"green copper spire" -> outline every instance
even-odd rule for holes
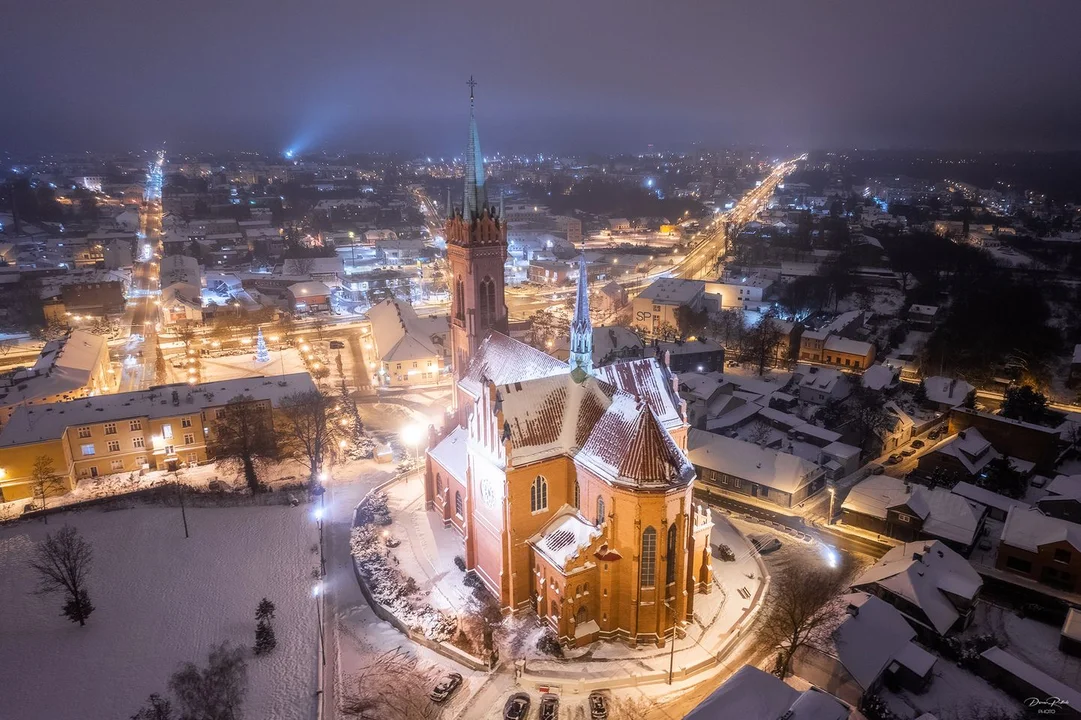
[[[465,160],[465,172],[463,216],[467,221],[479,216],[487,206],[487,197],[485,185],[485,173],[474,109],[474,88],[476,84],[471,75],[468,84],[470,88],[470,109],[469,140]]]
[[[579,368],[587,374],[592,374],[593,369],[592,346],[592,329],[589,306],[587,262],[583,251],[580,257],[576,300],[574,316],[570,328],[570,349],[568,363],[572,369]]]

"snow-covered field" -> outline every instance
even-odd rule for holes
[[[265,658],[248,657],[249,689],[243,717],[258,720],[294,720],[313,716],[317,653],[316,612],[311,590],[313,568],[318,567],[317,534],[307,505],[187,509],[191,537],[185,540],[179,509],[146,507],[119,511],[88,511],[51,516],[49,524],[26,522],[0,529],[0,661],[8,688],[1,705],[0,717],[24,720],[120,720],[133,714],[151,692],[167,693],[168,678],[181,661],[204,664],[210,645],[226,641],[250,648],[254,638],[256,603],[266,595],[276,604],[277,649]],[[95,557],[90,577],[90,597],[97,608],[83,629],[60,616],[60,598],[31,594],[37,580],[25,563],[34,543],[66,523],[75,526],[93,545]]]

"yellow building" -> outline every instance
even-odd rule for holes
[[[47,404],[106,393],[116,387],[116,377],[111,368],[108,344],[103,336],[79,330],[74,330],[65,337],[47,342],[33,367],[19,370],[5,377],[0,387],[0,424],[5,423],[18,406]]]
[[[378,376],[383,385],[402,386],[436,383],[445,377],[447,336],[449,332],[449,322],[446,316],[419,318],[410,304],[394,299],[388,299],[371,306],[368,315],[372,326],[373,354],[378,366]]]
[[[67,402],[19,407],[0,433],[0,498],[4,501],[31,498],[36,492],[30,481],[35,458],[45,456],[53,459],[53,468],[63,479],[67,490],[80,478],[153,469],[174,469],[182,465],[194,465],[208,461],[207,448],[216,414],[232,399],[243,394],[271,411],[287,395],[316,389],[307,372],[282,376],[235,379],[193,385],[183,384],[166,385],[149,390],[91,397]]]

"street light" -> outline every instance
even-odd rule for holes
[[[415,455],[419,456],[419,452],[418,447],[423,437],[424,429],[417,423],[410,423],[403,427],[400,432],[400,436],[403,443],[408,447],[413,448]]]
[[[323,583],[320,581],[313,586],[312,593],[315,602],[317,614],[317,620],[319,635],[321,658],[322,665],[325,665],[326,660],[325,655],[325,647],[321,608],[321,604],[320,597],[323,591]]]

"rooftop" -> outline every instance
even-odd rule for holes
[[[1041,546],[1058,542],[1065,542],[1081,552],[1081,524],[1045,515],[1035,508],[1016,507],[1010,510],[1002,530],[1001,541],[1008,545],[1035,553]]]
[[[0,388],[0,406],[9,406],[21,403],[32,404],[35,399],[50,398],[76,392],[90,384],[94,373],[104,355],[104,362],[108,364],[108,352],[105,337],[75,329],[67,337],[49,341],[45,344],[34,365],[28,369],[18,371],[11,375],[10,385]]]
[[[720,718],[737,718],[741,720],[829,720],[848,720],[849,708],[831,695],[812,687],[806,691],[800,692],[775,676],[750,665],[744,665],[686,716],[684,720],[716,720]]]
[[[642,298],[647,299],[659,304],[678,305],[689,305],[697,295],[703,292],[705,285],[703,281],[681,279],[675,278],[661,278],[656,280],[638,295]]]
[[[691,428],[688,437],[688,456],[693,465],[736,477],[783,492],[792,493],[816,479],[823,472],[819,466],[795,455],[759,446],[757,444]]]

